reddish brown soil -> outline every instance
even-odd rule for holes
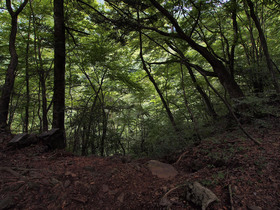
[[[129,161],[125,158],[116,156],[104,158],[92,156],[88,157],[78,157],[63,151],[43,152],[42,146],[36,145],[16,150],[7,150],[6,144],[12,137],[4,134],[0,138],[0,159],[1,163],[0,172],[0,205],[4,209],[76,209],[166,209],[159,205],[161,198],[171,189],[186,182],[197,181],[213,191],[219,198],[221,202],[211,204],[208,209],[254,209],[272,210],[280,209],[280,129],[275,127],[274,129],[259,129],[247,128],[250,134],[262,141],[262,146],[257,146],[249,140],[238,130],[228,132],[206,139],[198,146],[187,149],[180,153],[169,158],[175,161],[182,155],[180,161],[172,165],[180,172],[173,180],[164,180],[152,175],[146,166],[147,159]],[[183,199],[183,187],[169,193],[168,198],[172,203],[171,209],[197,209]]]

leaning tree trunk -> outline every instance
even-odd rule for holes
[[[188,70],[192,80],[195,86],[195,87],[200,94],[202,98],[205,103],[208,113],[213,119],[216,119],[218,116],[214,109],[214,108],[210,100],[210,99],[200,86],[197,81],[193,72],[190,66],[186,64],[184,65],[186,66]]]
[[[269,53],[266,39],[259,20],[255,13],[254,8],[253,2],[251,0],[247,0],[248,5],[250,9],[250,15],[254,22],[258,31],[262,48],[263,49],[267,64],[268,69],[271,75],[272,81],[275,89],[277,93],[280,93],[280,88],[278,82],[276,78],[275,71],[273,67],[273,63]]]
[[[160,98],[165,109],[167,113],[167,115],[175,132],[178,134],[180,134],[180,131],[176,123],[173,115],[164,97],[152,75],[149,70],[145,62],[143,54],[143,47],[142,36],[142,32],[143,31],[139,30],[139,34],[140,50],[140,58],[142,62],[143,68],[147,74],[149,79],[152,83]],[[137,13],[138,23],[139,21],[139,11],[138,9]]]
[[[9,41],[9,50],[11,58],[10,61],[6,74],[5,83],[2,89],[2,92],[0,100],[0,126],[1,130],[8,131],[9,129],[7,123],[8,114],[9,108],[9,104],[14,84],[15,78],[16,69],[18,64],[18,56],[16,51],[16,47],[15,42],[16,44],[17,24],[17,19],[19,14],[27,4],[28,0],[24,0],[24,1],[16,11],[14,12],[11,5],[11,0],[6,0],[6,6],[12,19],[11,22],[11,31]]]
[[[62,133],[63,131],[63,139],[57,139],[58,147],[62,148],[66,146],[65,137],[65,129],[64,125],[65,107],[65,36],[64,13],[64,7],[63,0],[54,0],[54,37],[55,41],[54,52],[54,83],[53,106],[53,121],[52,128],[59,128]]]
[[[182,29],[177,21],[171,13],[163,7],[155,0],[150,0],[150,1],[158,11],[168,19],[172,24],[175,27],[176,31],[180,37],[188,43],[191,48],[192,48],[202,55],[209,63],[212,67],[213,71],[217,74],[218,77],[220,82],[228,92],[231,98],[235,99],[238,98],[244,97],[244,95],[242,91],[234,79],[230,74],[228,70],[224,64],[218,59],[206,48],[202,46],[197,43],[189,36]]]

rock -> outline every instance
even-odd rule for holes
[[[187,201],[191,201],[194,204],[201,207],[202,210],[205,210],[209,204],[215,201],[219,201],[219,200],[215,194],[210,190],[206,188],[199,183],[197,182],[193,182],[195,183],[188,183],[186,186],[185,192],[186,194],[186,199]]]
[[[167,209],[169,209],[169,208],[172,204],[167,198],[165,195],[160,201],[159,205],[161,206],[168,207]]]
[[[104,184],[103,186],[102,184],[102,191],[105,193],[109,191],[109,186]]]
[[[70,180],[66,180],[64,184],[65,189],[66,188],[70,186],[71,182]]]
[[[178,173],[177,171],[172,165],[160,162],[161,161],[154,160],[150,160],[149,162],[148,160],[148,165],[147,165],[149,169],[152,173],[154,175],[155,175],[160,178],[166,179],[170,179],[175,177]]]
[[[254,205],[247,205],[247,209],[250,210],[262,210],[262,208]]]
[[[86,204],[88,200],[89,199],[85,196],[81,195],[76,195],[76,197],[74,197],[71,199],[81,203]]]
[[[17,148],[21,148],[25,147],[30,146],[30,145],[38,142],[38,140],[36,136],[37,135],[32,134],[30,135],[26,133],[22,133],[24,134],[19,134],[14,137],[8,144],[9,147]]]
[[[73,178],[77,177],[77,175],[69,171],[66,171],[65,174],[65,176],[71,176]]]
[[[42,140],[42,141],[44,145],[47,145],[49,149],[53,150],[54,149],[61,149],[65,148],[64,133],[63,131],[57,128],[55,128],[49,131],[44,132],[37,136]]]
[[[125,193],[123,191],[117,198],[118,201],[122,203],[123,203],[125,195]]]

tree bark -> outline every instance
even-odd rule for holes
[[[25,115],[23,131],[24,132],[28,133],[29,129],[29,115],[30,97],[29,80],[29,54],[30,42],[31,24],[31,16],[30,14],[28,29],[27,41],[26,50],[25,65],[25,72],[26,90],[26,100],[25,111]]]
[[[188,70],[192,80],[197,90],[200,94],[203,99],[204,103],[205,102],[207,109],[208,112],[210,116],[214,119],[216,119],[218,115],[217,114],[215,111],[213,106],[208,96],[207,95],[200,86],[197,81],[193,72],[191,68],[188,64],[185,64],[185,66],[186,66]]]
[[[174,26],[179,37],[187,42],[191,48],[192,48],[202,55],[209,63],[212,67],[215,73],[217,73],[219,80],[228,92],[231,98],[235,99],[238,98],[244,97],[244,95],[242,91],[238,85],[228,71],[225,65],[210,52],[204,47],[195,42],[192,38],[187,35],[179,25],[176,19],[163,7],[155,0],[150,0],[150,1],[154,7],[164,15],[172,24]]]
[[[105,142],[107,134],[107,126],[108,122],[107,115],[104,108],[104,106],[102,103],[101,107],[102,105],[102,133],[100,145],[100,155],[103,156],[105,155]]]
[[[269,72],[270,72],[274,87],[277,93],[280,93],[280,88],[278,82],[276,78],[275,71],[273,67],[273,63],[269,53],[266,39],[263,31],[259,20],[255,13],[254,9],[254,5],[252,1],[250,0],[246,0],[248,5],[250,9],[250,15],[254,22],[258,31],[262,48],[263,49],[266,60],[267,65]]]
[[[229,67],[231,74],[231,75],[234,79],[235,63],[235,48],[237,44],[238,40],[238,32],[237,15],[237,2],[236,0],[232,0],[232,19],[234,34],[234,38],[229,57]]]
[[[43,127],[43,131],[48,131],[48,125],[47,112],[48,114],[47,105],[47,100],[46,83],[46,75],[44,70],[42,57],[41,52],[41,40],[38,40],[38,50],[39,66],[38,72],[40,80],[42,95],[42,117]]]
[[[54,49],[54,82],[53,105],[53,121],[52,128],[59,128],[63,134],[63,139],[57,139],[64,143],[64,147],[66,146],[65,137],[64,117],[65,115],[65,36],[64,13],[64,0],[54,0],[54,38],[55,42]]]
[[[202,74],[204,74],[208,76],[217,76],[215,75],[211,75],[212,72],[208,72],[201,68],[199,68],[195,65],[190,64],[184,54],[181,50],[171,45],[169,45],[169,47],[178,53],[181,58],[181,62],[186,66],[193,82],[195,86],[195,87],[200,94],[202,98],[206,105],[209,115],[214,119],[218,116],[214,109],[212,104],[209,98],[205,92],[203,90],[198,83],[194,74],[192,70],[192,67]]]
[[[179,133],[179,130],[172,113],[164,97],[152,75],[149,70],[147,66],[146,65],[143,55],[143,49],[142,34],[141,30],[139,30],[139,34],[140,50],[140,58],[142,62],[143,68],[147,74],[149,79],[152,83],[158,94],[160,98],[167,113],[169,119],[175,132],[178,133]],[[139,21],[139,11],[138,9],[137,13],[138,23]]]
[[[11,3],[11,0],[6,0],[6,6],[11,17],[11,31],[9,39],[9,48],[10,56],[11,56],[9,65],[6,74],[4,86],[3,85],[0,101],[0,126],[1,130],[5,131],[9,131],[9,128],[7,124],[7,120],[8,116],[9,106],[11,95],[13,88],[15,79],[15,75],[18,63],[18,56],[16,51],[16,47],[15,42],[16,44],[17,24],[17,20],[19,13],[23,10],[26,5],[28,1],[29,0],[24,0],[24,1],[15,12],[13,11]]]
[[[40,22],[38,23],[36,23],[35,14],[33,11],[32,4],[30,1],[30,7],[32,14],[33,18],[34,40],[34,50],[36,65],[37,72],[39,77],[39,86],[41,87],[42,113],[42,121],[41,119],[40,112],[38,113],[40,120],[40,130],[47,131],[48,131],[48,122],[47,115],[48,111],[47,106],[46,84],[46,75],[43,67],[42,52],[41,54],[42,50],[41,49],[42,39],[38,38],[37,35],[37,31],[36,27],[39,23],[40,26]],[[39,99],[40,101],[40,96]],[[37,57],[38,55],[38,59]],[[42,123],[42,127],[41,125]]]
[[[147,67],[143,57],[142,50],[142,38],[140,38],[140,55],[143,66],[143,68],[147,74],[149,79],[152,83],[158,94],[160,98],[167,113],[169,119],[175,131],[175,132],[179,132],[179,130],[176,123],[172,113],[166,101],[157,84]]]
[[[190,115],[191,121],[193,122],[194,130],[197,136],[198,141],[196,142],[199,143],[201,142],[201,138],[199,132],[198,124],[193,112],[192,111],[189,105],[187,98],[186,91],[185,92],[184,76],[183,68],[182,63],[180,67],[181,73],[181,84],[183,92],[183,96],[185,105]],[[190,68],[189,71],[191,71]]]

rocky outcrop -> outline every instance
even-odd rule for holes
[[[14,137],[8,144],[8,147],[15,148],[21,148],[29,146],[32,144],[34,144],[38,142],[38,140],[35,134],[31,134],[23,133],[24,134],[19,134]]]
[[[194,183],[190,183],[186,184],[185,188],[186,200],[191,202],[195,204],[196,206],[200,206],[202,210],[205,210],[209,204],[215,201],[219,201],[219,200],[215,194],[210,190],[199,183],[197,182],[192,182]]]

